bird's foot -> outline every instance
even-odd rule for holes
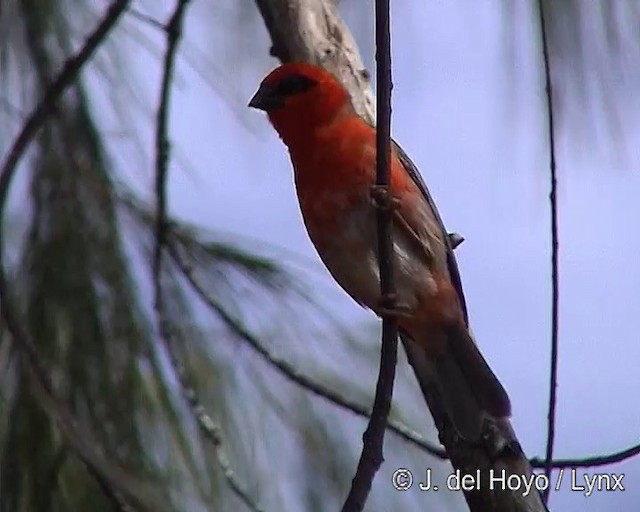
[[[397,209],[400,203],[400,199],[398,197],[391,195],[388,186],[375,185],[370,188],[370,195],[372,203],[376,208],[385,209],[391,211]]]

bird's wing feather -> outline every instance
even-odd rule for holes
[[[448,234],[434,202],[425,183],[415,165],[401,147],[392,139],[392,146],[404,168],[421,192],[424,197],[436,220],[441,232],[442,238],[446,246],[447,256],[447,264],[451,280],[459,298],[461,306],[463,311],[465,322],[468,326],[468,314],[459,271],[457,263],[449,239]]]

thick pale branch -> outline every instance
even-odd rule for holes
[[[334,2],[330,0],[256,0],[274,44],[274,54],[284,60],[301,60],[319,64],[335,74],[349,90],[356,108],[367,120],[371,121],[369,84],[365,74],[360,72],[362,63],[352,37],[337,13]],[[475,470],[480,470],[485,485],[464,494],[472,511],[528,511],[533,512],[547,510],[538,492],[533,492],[526,495],[500,488],[490,489],[487,484],[490,471],[527,478],[531,477],[532,469],[521,449],[509,421],[505,420],[498,423],[487,442],[480,446],[467,442],[458,435],[448,419],[435,384],[424,391],[442,442],[454,467],[465,473],[475,474]],[[427,363],[420,353],[411,349],[411,344],[403,340],[413,366]],[[356,75],[360,80],[353,80]]]
[[[271,53],[283,62],[298,61],[311,63],[322,66],[337,76],[350,92],[355,109],[365,119],[371,123],[375,123],[374,100],[370,87],[370,76],[363,63],[354,38],[339,15],[335,0],[255,0],[264,20],[271,37],[273,45]]]

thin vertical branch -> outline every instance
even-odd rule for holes
[[[170,143],[168,137],[168,123],[170,103],[170,98],[172,90],[171,84],[175,65],[175,57],[181,36],[183,19],[189,0],[178,0],[175,10],[165,28],[167,36],[167,46],[165,55],[157,116],[155,140],[156,144],[156,180],[155,184],[156,200],[156,240],[153,266],[153,270],[156,298],[156,303],[161,302],[159,298],[161,294],[160,278],[163,248],[166,242],[167,220],[167,201],[166,186],[170,154]]]
[[[552,277],[551,348],[550,383],[549,391],[547,444],[545,458],[545,474],[549,479],[553,465],[553,453],[555,433],[557,382],[559,331],[559,266],[558,262],[559,246],[558,223],[557,188],[553,98],[550,65],[544,7],[544,0],[538,0],[539,19],[541,34],[541,40],[544,66],[547,113],[548,123],[548,140],[550,159],[550,185],[551,233],[552,251],[551,255]],[[551,486],[544,489],[543,500],[547,503]]]
[[[392,309],[395,305],[394,297],[395,289],[393,274],[393,243],[391,231],[391,210],[393,206],[390,187],[390,138],[391,92],[392,85],[391,74],[389,0],[376,0],[376,74],[377,82],[376,187],[387,200],[378,204],[377,219],[378,248],[381,296],[387,309]],[[371,419],[363,436],[363,449],[349,494],[342,508],[342,512],[358,512],[362,511],[370,491],[373,479],[383,461],[383,440],[392,397],[397,361],[398,330],[395,320],[390,316],[383,316],[382,343],[379,373]]]
[[[178,376],[183,394],[190,405],[195,394],[188,382],[187,376],[182,364],[178,357],[170,326],[167,322],[162,284],[162,274],[163,258],[167,237],[168,226],[167,215],[167,193],[166,189],[169,167],[171,148],[168,135],[171,88],[178,45],[181,39],[183,19],[189,0],[178,0],[174,11],[172,15],[164,29],[167,41],[164,59],[156,121],[155,143],[156,149],[155,172],[156,213],[155,244],[153,255],[153,276],[154,306],[156,314],[157,325],[160,338],[166,349],[171,363]]]
[[[224,451],[221,432],[219,427],[205,410],[200,401],[196,391],[179,356],[174,333],[167,320],[162,285],[162,271],[164,251],[168,245],[167,184],[171,148],[168,136],[170,101],[177,49],[182,36],[182,29],[189,0],[177,0],[175,9],[165,28],[167,43],[164,59],[157,115],[155,140],[156,150],[156,159],[155,163],[156,175],[155,187],[156,197],[156,237],[153,258],[153,270],[154,304],[160,337],[166,349],[172,366],[177,376],[181,390],[204,437],[211,442],[214,448],[218,463],[228,484],[235,495],[253,512],[263,512],[245,490],[236,476]]]

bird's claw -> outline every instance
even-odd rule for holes
[[[398,197],[391,195],[388,186],[375,185],[370,188],[370,194],[373,205],[378,208],[390,210],[391,211],[396,209],[400,204],[400,200]]]

